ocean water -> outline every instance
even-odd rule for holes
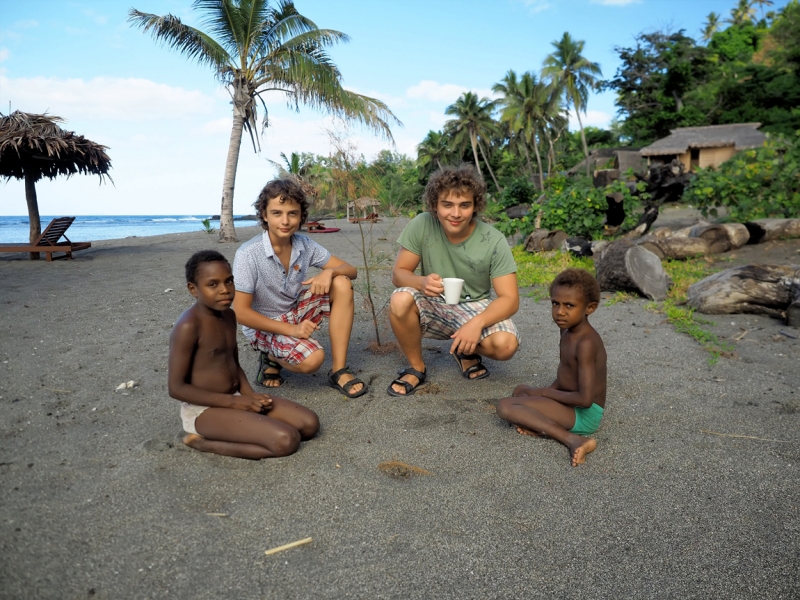
[[[152,215],[144,216],[77,216],[65,235],[72,241],[92,241],[124,238],[132,236],[142,237],[173,233],[199,231],[203,229],[201,221],[208,216],[172,215]],[[27,243],[29,239],[29,221],[27,216],[0,216],[0,243]],[[41,216],[42,231],[55,216]],[[236,226],[245,226],[256,225],[255,221],[237,221]],[[218,229],[220,221],[211,221],[211,227]]]

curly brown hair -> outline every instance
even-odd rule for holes
[[[462,195],[472,194],[475,205],[475,209],[473,217],[486,208],[485,194],[486,190],[486,184],[476,168],[472,164],[464,163],[458,166],[445,166],[434,173],[430,178],[427,184],[423,195],[428,212],[435,213],[440,197],[446,197],[451,193]]]
[[[576,268],[568,268],[557,275],[549,287],[549,292],[551,296],[554,288],[562,286],[567,287],[576,288],[580,290],[587,304],[595,303],[599,305],[600,297],[600,288],[596,279],[587,270]]]
[[[305,193],[297,181],[291,178],[286,178],[269,181],[261,191],[256,201],[253,205],[256,211],[256,215],[259,223],[265,231],[267,228],[267,224],[263,216],[270,200],[278,198],[280,203],[291,202],[295,202],[300,206],[301,212],[301,217],[300,224],[303,225],[307,221],[309,206]]]

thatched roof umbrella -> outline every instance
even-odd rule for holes
[[[30,224],[30,242],[34,243],[42,232],[35,187],[35,183],[43,177],[54,178],[59,175],[70,176],[76,173],[98,175],[103,182],[111,166],[109,157],[105,151],[107,147],[88,140],[81,136],[63,129],[57,124],[65,122],[62,118],[45,114],[33,114],[16,111],[7,116],[0,114],[0,177],[25,179],[25,188]]]

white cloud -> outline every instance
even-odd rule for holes
[[[407,89],[406,96],[410,98],[427,100],[449,104],[457,100],[464,92],[471,91],[480,97],[493,97],[493,91],[485,89],[470,89],[466,87],[454,84],[441,84],[435,81],[429,80],[423,80],[418,84]]]
[[[551,7],[551,4],[545,0],[524,0],[524,5],[534,14],[541,12]]]
[[[110,119],[124,121],[133,121],[182,118],[195,115],[211,115],[215,104],[214,99],[199,91],[170,86],[143,79],[94,78],[90,80],[49,77],[23,78],[11,79],[0,75],[0,105],[5,105],[10,101],[15,108],[29,112],[48,112],[68,119],[88,117],[94,120]]]
[[[589,0],[593,3],[609,6],[625,6],[631,4],[636,4],[641,3],[641,0]]]
[[[108,17],[103,15],[99,15],[90,9],[86,9],[82,11],[86,16],[93,20],[96,24],[101,26],[106,24],[108,21]]]
[[[0,48],[0,62],[2,62],[8,59],[10,55],[10,51],[6,48],[2,47],[4,48]]]

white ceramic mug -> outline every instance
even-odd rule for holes
[[[442,281],[444,288],[444,294],[441,294],[447,304],[459,304],[462,290],[464,284],[464,280],[459,278],[443,278]]]

